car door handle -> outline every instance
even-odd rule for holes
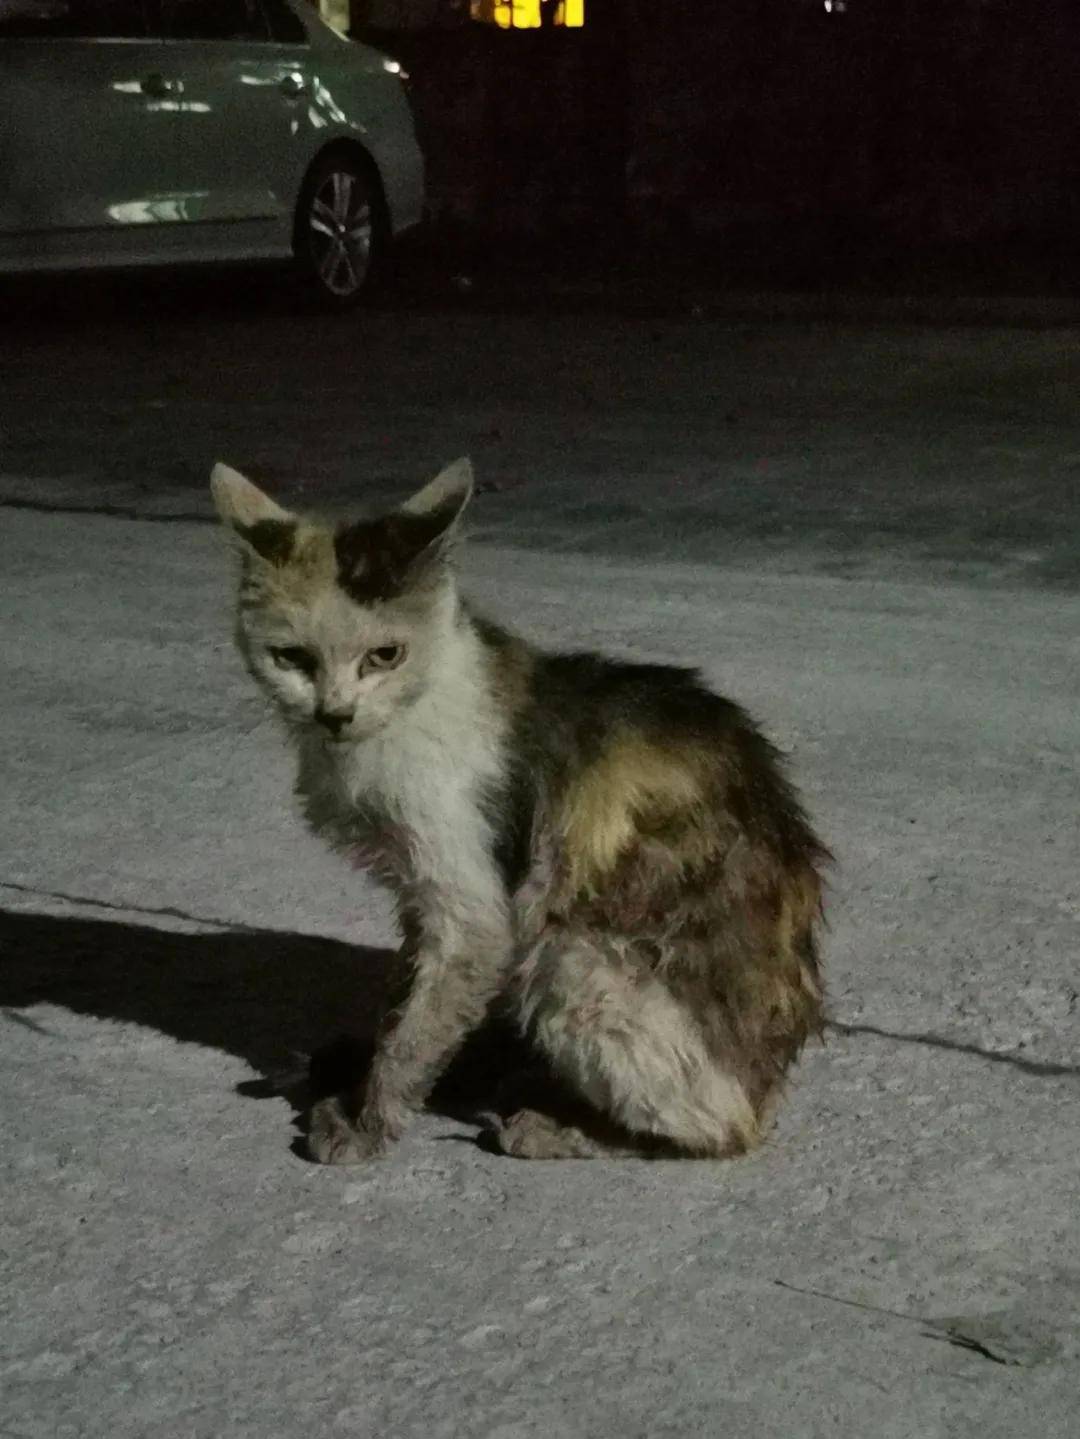
[[[282,78],[279,85],[280,90],[288,97],[295,98],[303,94],[306,89],[306,82],[301,75],[294,73],[289,73]]]
[[[143,79],[140,85],[141,90],[144,95],[154,98],[162,98],[181,93],[183,89],[182,81],[167,78],[158,72],[154,72]]]

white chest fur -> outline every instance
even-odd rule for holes
[[[313,824],[357,863],[366,863],[411,890],[435,891],[456,904],[502,906],[501,884],[492,858],[491,829],[481,803],[485,788],[497,781],[504,765],[504,723],[489,691],[477,646],[463,642],[448,650],[425,694],[376,737],[355,746],[332,751],[315,739],[302,758],[300,786]]]

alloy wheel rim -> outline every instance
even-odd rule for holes
[[[372,208],[364,187],[355,174],[345,170],[334,170],[327,175],[313,197],[308,215],[309,239],[313,259],[319,278],[328,291],[338,297],[349,297],[363,286],[370,264],[373,229]]]

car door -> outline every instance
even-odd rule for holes
[[[161,44],[150,34],[144,0],[0,0],[0,259],[17,265],[80,264],[139,255],[152,245],[148,233],[177,216],[169,200],[179,129],[177,82],[170,75]]]
[[[304,25],[285,7],[266,7],[257,0],[161,0],[172,68],[182,76],[183,92],[179,141],[185,218],[204,231],[208,248],[224,254],[288,253],[300,150],[297,139],[309,100],[308,43]]]

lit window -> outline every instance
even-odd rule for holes
[[[585,0],[470,0],[470,13],[473,20],[496,25],[503,29],[531,29],[540,28],[542,24],[542,6],[554,6],[553,25],[579,29],[584,23],[584,10]]]

